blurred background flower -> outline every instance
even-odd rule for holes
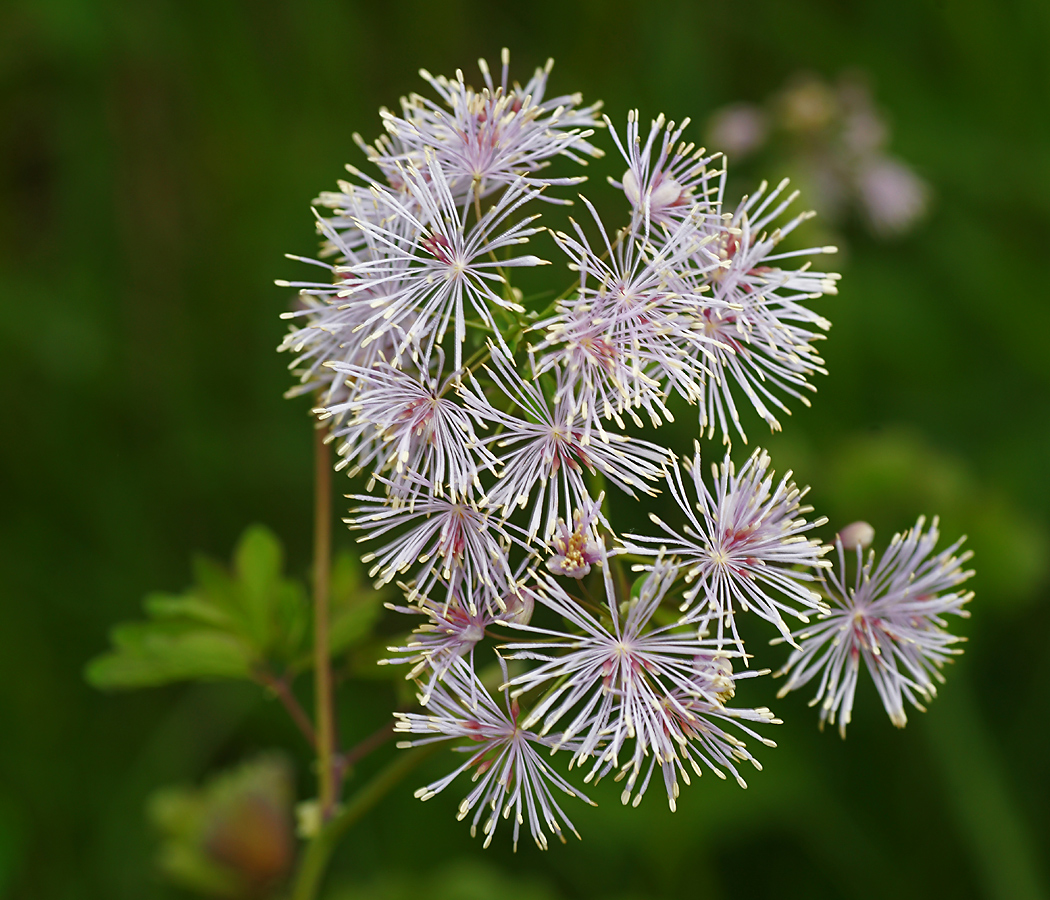
[[[888,154],[891,132],[887,116],[875,106],[866,72],[852,68],[831,83],[808,71],[792,75],[785,86],[770,95],[763,103],[732,103],[718,109],[708,118],[706,139],[710,148],[722,149],[732,165],[759,154],[788,168],[806,190],[807,202],[832,224],[838,226],[851,214],[860,220],[876,238],[901,236],[916,227],[928,212],[932,188],[905,162]]]
[[[300,275],[283,252],[317,255],[309,199],[334,188],[346,162],[362,163],[352,133],[371,141],[382,132],[376,109],[422,86],[416,67],[478,79],[474,60],[509,46],[522,77],[553,55],[550,96],[578,90],[623,123],[629,109],[695,121],[683,136],[731,156],[730,198],[790,175],[819,217],[797,229],[800,246],[843,245],[841,293],[821,301],[820,313],[832,321],[812,409],[798,408],[775,436],[753,412],[742,412],[750,439],[813,491],[807,500],[830,519],[824,539],[859,518],[875,526],[875,552],[921,512],[939,513],[944,536],[966,534],[975,553],[967,647],[935,702],[900,732],[888,723],[872,685],[860,686],[847,742],[816,730],[805,692],[781,699],[742,682],[734,704],[771,707],[784,722],[745,791],[704,777],[671,811],[655,801],[619,816],[618,785],[601,783],[573,821],[586,840],[545,853],[494,845],[484,857],[465,829],[448,827],[459,797],[450,791],[420,805],[411,790],[440,776],[445,763],[426,764],[368,815],[339,849],[328,888],[331,899],[387,898],[736,896],[1030,898],[1046,897],[1050,851],[1050,727],[1039,714],[1050,691],[1048,586],[1050,309],[1042,294],[1042,256],[1050,225],[1050,107],[1045,3],[1016,0],[1006,13],[990,4],[832,3],[551,2],[513,5],[332,0],[139,4],[122,0],[11,0],[0,9],[0,353],[3,404],[0,675],[0,898],[103,900],[187,897],[154,863],[168,840],[144,825],[148,798],[166,784],[198,784],[271,746],[288,747],[307,796],[307,746],[276,703],[244,684],[168,685],[151,692],[99,694],[82,680],[84,664],[103,651],[113,622],[137,617],[146,592],[180,592],[194,579],[186,561],[194,550],[224,560],[248,521],[264,522],[284,540],[288,572],[303,576],[310,560],[311,400],[285,401],[286,361],[276,355],[290,298],[271,281]],[[377,731],[396,702],[394,684],[376,679],[374,661],[398,636],[340,654],[341,735],[348,746]],[[604,179],[624,174],[616,152],[589,162],[589,195],[610,222],[624,203]],[[673,437],[686,447],[697,420],[683,405]],[[538,234],[529,252],[554,260],[558,250]],[[719,147],[702,126],[718,111]],[[555,160],[556,175],[577,175],[577,167]],[[360,765],[381,766],[393,747]],[[762,665],[784,662],[774,647]]]

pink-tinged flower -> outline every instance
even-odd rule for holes
[[[572,513],[571,526],[563,519],[559,518],[556,528],[548,543],[551,554],[545,565],[552,574],[579,580],[589,574],[592,564],[602,562],[604,543],[597,529],[598,522],[603,520],[600,510],[604,492],[594,501],[585,501],[582,508],[578,508]]]
[[[653,489],[645,482],[659,479],[668,451],[651,443],[604,431],[592,435],[590,423],[581,417],[570,401],[551,405],[537,380],[525,380],[507,357],[493,346],[491,364],[484,367],[496,390],[509,400],[516,413],[505,412],[490,403],[478,382],[472,376],[470,389],[462,390],[466,406],[479,421],[496,427],[494,436],[482,439],[488,451],[498,458],[501,469],[499,478],[488,494],[488,501],[507,517],[516,509],[532,505],[526,532],[531,539],[540,534],[545,541],[554,531],[559,517],[571,518],[573,511],[591,500],[585,479],[586,472],[598,472],[632,498],[636,490],[652,495]],[[564,383],[564,372],[555,370],[555,396]]]
[[[322,405],[329,406],[347,402],[355,395],[357,386],[325,364],[332,361],[368,369],[378,360],[393,358],[397,349],[405,342],[405,334],[397,327],[390,328],[377,340],[367,341],[377,306],[383,306],[400,285],[396,272],[408,274],[411,262],[402,255],[391,256],[389,244],[377,241],[372,233],[355,226],[340,231],[336,218],[318,218],[318,226],[325,239],[326,255],[337,255],[334,262],[289,256],[295,260],[324,269],[329,274],[327,283],[277,281],[278,286],[300,288],[297,308],[281,315],[294,323],[278,349],[295,354],[289,368],[299,376],[300,384],[288,392],[288,397],[318,391]],[[381,220],[381,212],[373,195],[357,188],[346,195],[346,216],[357,222]],[[365,263],[386,267],[389,277],[362,287],[359,278],[344,268]],[[398,232],[400,243],[411,243],[418,236],[410,220],[387,220],[386,226]],[[350,283],[359,287],[351,301],[344,298],[344,291]]]
[[[331,210],[331,214],[319,219],[317,227],[323,239],[320,254],[322,258],[334,257],[342,264],[359,260],[361,251],[371,252],[374,248],[369,246],[368,236],[357,224],[361,221],[381,221],[383,212],[376,199],[373,188],[398,191],[404,187],[378,181],[354,166],[346,165],[348,172],[363,183],[355,183],[342,180],[337,181],[339,191],[323,191],[314,200],[315,216],[317,207]],[[313,260],[290,256],[310,264]],[[395,170],[391,174],[401,176]]]
[[[594,129],[602,127],[602,121],[598,114],[603,104],[599,101],[587,107],[582,107],[582,93],[546,98],[547,82],[554,65],[554,60],[549,57],[543,68],[537,67],[528,82],[523,87],[517,82],[509,83],[509,52],[505,47],[501,54],[501,81],[499,86],[494,85],[486,61],[478,60],[486,86],[491,94],[495,94],[498,88],[504,95],[516,97],[520,109],[528,98],[546,113],[551,114],[558,110],[562,111],[557,121],[559,130],[574,128]],[[605,152],[584,140],[587,135],[581,135],[573,142],[572,149],[594,157],[601,157]]]
[[[797,191],[784,198],[780,197],[788,183],[786,179],[767,195],[765,182],[752,196],[744,198],[727,222],[721,218],[724,172],[716,208],[722,223],[711,227],[714,240],[704,248],[718,257],[720,266],[710,271],[711,300],[699,310],[703,332],[711,342],[703,360],[713,374],[706,382],[700,422],[712,437],[717,426],[728,443],[731,427],[746,440],[729,384],[736,381],[756,410],[774,431],[781,428],[774,410],[790,413],[780,394],[791,396],[808,406],[809,401],[804,392],[816,391],[808,379],[814,373],[827,374],[813,345],[831,325],[803,303],[837,291],[838,273],[812,272],[809,261],[796,270],[782,268],[787,260],[835,251],[834,246],[776,253],[780,241],[814,213],[801,213],[780,227],[774,224],[796,198]]]
[[[498,606],[505,586],[514,582],[506,555],[513,540],[521,541],[513,533],[511,526],[498,520],[490,507],[481,506],[469,496],[453,499],[435,494],[432,486],[419,485],[410,502],[397,504],[368,495],[350,495],[363,504],[351,510],[351,516],[344,520],[350,529],[367,532],[358,541],[376,540],[394,534],[393,539],[378,550],[361,556],[364,563],[375,562],[369,573],[379,587],[419,564],[408,598],[409,602],[427,597],[438,583],[446,585],[446,603],[458,595],[473,604],[476,595],[484,596]]]
[[[746,103],[738,103],[721,108],[712,115],[707,126],[707,136],[711,145],[717,147],[739,161],[761,147],[765,142],[770,129],[768,114],[757,105]]]
[[[808,586],[819,578],[813,571],[831,565],[821,558],[830,548],[804,535],[827,521],[822,518],[808,523],[804,516],[813,509],[800,503],[805,491],[800,491],[786,474],[775,485],[768,455],[759,448],[737,473],[728,453],[720,466],[713,466],[714,492],[704,484],[698,443],[693,460],[684,460],[693,486],[688,490],[679,465],[667,474],[667,483],[686,520],[680,532],[652,514],[651,518],[665,534],[658,536],[629,535],[626,541],[628,550],[642,555],[674,554],[687,570],[686,581],[696,583],[685,594],[683,607],[717,622],[717,640],[721,646],[727,630],[742,653],[744,648],[736,627],[735,613],[751,610],[777,627],[785,638],[793,641],[783,613],[808,622],[806,612],[828,608],[819,595]]]
[[[626,741],[634,739],[638,758],[653,749],[675,714],[690,715],[679,697],[687,696],[718,704],[724,682],[697,677],[717,649],[712,642],[698,637],[694,617],[654,628],[651,621],[677,577],[679,567],[659,557],[637,596],[629,599],[625,613],[615,593],[610,567],[603,557],[605,592],[600,619],[572,597],[550,576],[536,575],[535,600],[565,619],[575,630],[571,633],[534,626],[510,626],[536,638],[507,644],[511,659],[535,659],[541,664],[511,679],[512,698],[537,688],[550,687],[529,714],[524,727],[542,722],[541,736],[558,725],[563,733],[555,746],[571,745],[574,765],[596,756],[595,770],[617,763]],[[738,655],[733,651],[721,651],[726,658]]]
[[[395,135],[390,133],[381,135],[371,144],[366,143],[360,134],[353,133],[353,140],[371,163],[377,166],[385,177],[388,185],[394,192],[403,192],[405,188],[404,170],[409,167],[425,169],[425,155],[422,149],[408,146]],[[353,166],[346,167],[355,174],[360,174]]]
[[[392,496],[402,499],[411,496],[421,483],[432,484],[439,495],[447,489],[452,499],[466,495],[472,486],[480,489],[479,469],[493,467],[497,459],[478,441],[471,418],[457,399],[453,389],[460,373],[454,373],[443,381],[426,373],[412,373],[397,369],[387,363],[378,363],[369,369],[333,362],[330,366],[361,386],[353,398],[345,403],[317,411],[322,420],[332,416],[338,421],[352,413],[350,424],[334,430],[334,438],[342,439],[338,449],[341,460],[337,468],[351,466],[350,475],[374,464],[377,473],[391,473]]]
[[[657,248],[641,233],[637,222],[611,242],[600,218],[586,198],[582,198],[599,229],[602,242],[597,250],[592,248],[581,227],[573,220],[575,237],[560,232],[553,235],[581,277],[577,295],[559,303],[555,316],[536,325],[547,334],[535,349],[543,354],[538,364],[541,372],[557,365],[564,368],[574,389],[571,395],[585,417],[612,418],[622,427],[621,413],[642,424],[634,410],[645,409],[654,427],[672,418],[664,400],[673,390],[695,403],[701,396],[706,370],[704,360],[715,342],[698,327],[697,308],[715,302],[701,296],[702,259],[707,255],[710,269],[718,263],[705,247],[714,238],[701,232],[694,221],[683,222]]]
[[[501,85],[494,85],[486,62],[478,60],[487,87],[479,91],[465,83],[462,72],[457,72],[454,80],[420,71],[440,97],[440,103],[415,94],[402,101],[402,116],[383,111],[384,125],[391,139],[389,146],[370,147],[370,155],[384,170],[429,150],[437,155],[457,198],[484,196],[521,178],[533,186],[578,184],[583,178],[547,178],[535,175],[554,157],[562,155],[584,164],[580,154],[599,156],[604,154],[586,140],[601,123],[596,116],[599,105],[578,109],[582,97],[576,94],[543,101],[550,66],[537,72],[525,87],[507,85],[509,56],[504,50]]]
[[[690,770],[700,778],[702,771],[701,763],[721,779],[725,780],[727,770],[742,788],[748,787],[737,767],[738,762],[747,762],[761,772],[762,766],[747,748],[746,743],[723,727],[727,722],[744,734],[768,747],[776,747],[775,742],[760,735],[742,722],[746,721],[764,724],[782,724],[768,708],[728,708],[723,703],[733,696],[733,674],[728,659],[716,656],[711,662],[716,678],[729,684],[719,695],[717,702],[676,689],[660,702],[663,709],[662,729],[651,733],[649,744],[637,740],[628,761],[620,767],[611,751],[599,756],[585,780],[596,782],[617,768],[616,781],[626,779],[620,800],[625,804],[639,805],[647,789],[656,765],[660,766],[670,809],[674,812],[680,795],[679,776],[686,785],[691,784]],[[697,680],[702,694],[712,675],[699,663]],[[742,676],[761,674],[752,670]]]
[[[489,255],[527,241],[539,229],[529,227],[535,217],[513,218],[521,206],[536,195],[536,190],[519,181],[512,184],[469,230],[466,216],[475,214],[469,206],[460,211],[456,207],[444,172],[434,155],[430,153],[423,169],[404,167],[404,189],[396,194],[373,185],[372,191],[380,216],[352,220],[364,237],[369,252],[361,251],[333,270],[339,279],[336,285],[294,284],[312,295],[325,297],[330,304],[355,309],[357,321],[350,333],[362,349],[394,332],[399,338],[389,359],[397,366],[407,354],[426,369],[435,346],[440,345],[450,327],[454,337],[455,369],[461,367],[461,349],[466,333],[466,321],[472,310],[495,334],[498,341],[503,341],[492,319],[492,305],[522,312],[521,305],[506,296],[503,268],[547,264],[533,255],[497,260]],[[340,235],[329,228],[328,235],[337,243]]]
[[[526,730],[520,722],[518,704],[505,694],[502,707],[495,701],[473,671],[460,659],[455,660],[427,702],[425,714],[397,713],[396,732],[426,736],[399,743],[399,747],[417,746],[438,741],[459,739],[467,742],[453,749],[468,755],[466,760],[450,774],[416,791],[415,796],[425,801],[441,792],[463,773],[471,773],[475,785],[460,804],[457,818],[463,820],[474,810],[470,833],[475,837],[479,823],[488,848],[499,820],[513,817],[513,841],[516,850],[520,829],[527,817],[529,830],[539,849],[548,848],[547,832],[564,842],[563,825],[579,838],[578,833],[556,800],[552,788],[593,805],[589,799],[574,788],[545,761],[536,748],[549,749],[553,742]]]
[[[379,665],[412,663],[412,667],[405,679],[416,679],[421,685],[424,698],[429,698],[437,682],[441,680],[456,659],[465,657],[473,670],[475,646],[486,636],[486,629],[498,617],[500,621],[528,624],[534,611],[534,599],[524,588],[523,576],[530,562],[526,558],[509,579],[498,584],[495,594],[481,585],[461,583],[459,592],[449,592],[444,602],[423,597],[418,605],[402,606],[386,604],[387,608],[404,614],[426,616],[429,621],[415,629],[405,645],[387,649],[396,656],[379,661]],[[415,595],[415,587],[398,582],[398,586],[411,598]]]
[[[901,161],[880,154],[874,156],[858,169],[856,176],[857,190],[863,210],[875,235],[882,237],[904,234],[925,214],[929,200],[930,191],[925,182]]]
[[[606,123],[617,146],[628,165],[620,183],[610,178],[610,183],[623,190],[637,218],[643,222],[648,235],[651,223],[671,229],[684,220],[713,214],[720,172],[708,168],[721,154],[705,155],[704,149],[679,139],[690,121],[687,117],[676,129],[674,122],[666,122],[662,113],[651,125],[647,140],[642,145],[637,109],[629,112],[625,141],[621,142],[610,120],[605,116]],[[654,153],[657,138],[661,138],[659,150]]]
[[[824,579],[832,609],[814,627],[792,635],[799,644],[780,673],[789,675],[778,695],[800,688],[819,674],[821,680],[811,705],[821,704],[820,723],[838,721],[842,737],[850,720],[862,658],[891,720],[898,728],[906,725],[905,699],[920,711],[936,693],[935,681],[944,682],[940,668],[963,651],[953,645],[965,639],[947,633],[946,615],[970,616],[965,607],[974,593],[956,589],[974,573],[962,568],[972,555],[969,551],[955,556],[964,538],[932,557],[939,535],[936,517],[928,531],[923,517],[905,535],[896,535],[876,566],[874,552],[864,560],[862,548],[857,547],[857,573],[852,586],[846,580],[846,553],[841,541],[837,541],[839,569]]]
[[[427,706],[436,685],[441,681],[456,660],[466,656],[469,661],[469,669],[474,670],[474,648],[485,636],[485,629],[493,622],[493,616],[485,602],[464,605],[456,597],[446,603],[424,599],[420,605],[404,607],[387,604],[388,608],[404,614],[428,616],[429,621],[415,629],[405,645],[388,647],[388,651],[396,655],[388,659],[380,660],[379,664],[413,664],[405,678],[421,680],[421,704]]]

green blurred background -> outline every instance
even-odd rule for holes
[[[940,513],[946,538],[968,532],[977,570],[967,650],[937,701],[902,733],[892,729],[871,690],[862,691],[848,741],[818,731],[804,691],[773,705],[786,721],[746,791],[704,777],[670,814],[655,788],[639,810],[621,810],[614,789],[599,790],[600,809],[571,811],[583,843],[512,855],[506,834],[486,853],[453,818],[459,792],[420,805],[409,789],[448,767],[448,755],[429,761],[348,836],[332,870],[332,898],[433,898],[882,897],[1033,898],[1047,895],[1050,846],[1050,616],[1047,581],[1050,316],[1044,268],[1050,228],[1050,5],[1040,0],[701,2],[364,3],[359,0],[126,0],[7,0],[0,7],[0,348],[2,410],[0,552],[0,897],[52,900],[182,897],[155,874],[156,836],[145,823],[146,798],[162,785],[193,782],[266,748],[289,747],[303,797],[313,783],[301,742],[277,705],[246,685],[180,686],[127,694],[99,694],[81,676],[115,621],[138,617],[144,593],[185,587],[194,550],[223,560],[247,523],[265,522],[284,539],[293,573],[308,569],[311,459],[307,401],[283,401],[287,362],[274,354],[289,296],[271,281],[301,275],[281,254],[314,252],[310,200],[360,160],[351,133],[378,134],[377,108],[423,86],[415,70],[476,75],[475,60],[509,46],[517,78],[554,56],[554,93],[580,90],[622,122],[629,107],[702,121],[723,103],[763,99],[801,69],[830,79],[852,66],[864,69],[894,129],[892,151],[910,162],[936,193],[929,218],[906,238],[876,242],[855,221],[841,225],[843,289],[819,307],[834,323],[813,409],[797,411],[769,446],[780,468],[792,467],[834,526],[867,517],[885,540],[921,513]],[[381,725],[392,700],[388,686],[352,685],[342,693],[341,728],[351,741]],[[594,192],[623,167],[611,158],[592,166]]]

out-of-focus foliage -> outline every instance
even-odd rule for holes
[[[195,560],[196,585],[183,595],[152,594],[143,603],[150,621],[117,625],[110,636],[116,650],[91,662],[87,671],[88,680],[98,688],[139,687],[195,678],[250,678],[253,667],[273,656],[286,663],[303,654],[309,605],[302,584],[281,577],[281,550],[274,535],[258,526],[245,533],[236,549],[231,573],[206,559]]]
[[[367,882],[335,891],[331,895],[331,900],[415,900],[420,897],[426,897],[430,900],[489,900],[494,897],[503,900],[558,900],[562,895],[549,885],[534,876],[519,877],[506,874],[483,859],[471,859],[450,864],[428,872],[414,874],[387,872]]]
[[[202,557],[194,561],[195,586],[182,595],[152,594],[144,602],[149,621],[119,624],[110,634],[115,650],[92,661],[87,668],[88,681],[99,688],[136,688],[192,679],[255,678],[271,670],[292,675],[311,665],[311,607],[303,584],[282,576],[283,550],[277,538],[265,527],[250,527],[238,542],[230,570]],[[331,590],[330,650],[336,656],[368,637],[382,609],[382,596],[358,578],[358,562],[345,551],[334,561]]]
[[[1000,602],[1005,604],[1032,602],[1034,590],[1045,580],[1050,560],[1050,541],[1045,524],[997,487],[981,480],[961,459],[930,445],[918,432],[894,429],[873,437],[848,437],[827,460],[827,467],[819,468],[820,492],[826,501],[822,508],[841,519],[847,517],[849,510],[864,509],[870,520],[883,525],[883,544],[893,529],[899,530],[919,510],[937,511],[943,521],[950,522],[954,533],[967,534],[970,546],[979,547],[981,577],[998,588],[986,600],[986,609]]]
[[[861,691],[848,742],[817,731],[805,697],[754,696],[786,720],[746,793],[704,778],[672,814],[658,801],[624,813],[611,784],[576,822],[586,840],[543,854],[494,846],[480,863],[500,885],[534,883],[558,897],[873,897],[1035,898],[1046,896],[1050,835],[1050,726],[1039,716],[1050,690],[1045,539],[1050,511],[1050,362],[1043,259],[1050,232],[1050,8],[1040,0],[971,3],[699,2],[371,3],[343,0],[184,3],[105,0],[11,0],[0,9],[0,388],[3,403],[0,674],[0,898],[163,900],[187,896],[155,877],[156,833],[142,825],[147,796],[166,783],[196,783],[267,746],[297,754],[300,799],[312,790],[304,741],[256,686],[227,680],[104,694],[83,683],[84,664],[105,650],[113,623],[141,618],[141,597],[159,588],[176,593],[191,581],[190,554],[224,558],[248,521],[271,522],[287,545],[288,572],[302,577],[310,567],[311,461],[308,403],[282,400],[290,379],[275,351],[290,296],[271,285],[298,272],[282,253],[315,254],[309,199],[334,186],[345,162],[361,163],[351,133],[380,134],[377,108],[422,85],[414,69],[474,75],[474,59],[509,44],[516,78],[553,55],[552,89],[601,99],[619,124],[629,108],[700,122],[729,102],[759,103],[803,69],[829,82],[846,69],[861,68],[893,130],[892,152],[908,162],[937,197],[926,219],[904,238],[881,243],[847,220],[840,295],[819,309],[834,325],[823,348],[830,374],[772,442],[749,420],[751,441],[769,446],[779,470],[793,468],[832,528],[862,517],[877,525],[877,547],[921,513],[940,514],[946,540],[966,531],[976,555],[968,645],[930,709],[899,733],[887,723],[872,692]],[[482,854],[455,816],[454,794],[421,805],[410,792],[448,770],[445,759],[411,777],[349,835],[335,858],[331,894],[443,883],[448,864]],[[369,664],[387,641],[374,637],[351,649],[340,669],[340,736],[348,747],[386,723],[394,688]],[[610,218],[620,207],[603,177],[623,174],[613,154],[590,165],[587,192]]]

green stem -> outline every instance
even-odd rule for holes
[[[354,796],[330,821],[326,823],[306,847],[293,885],[292,900],[315,900],[332,853],[345,832],[363,816],[410,772],[437,748],[438,744],[428,744],[400,754],[359,791]]]
[[[316,741],[319,783],[319,803],[323,823],[330,817],[336,801],[336,789],[334,767],[334,710],[329,648],[329,585],[331,546],[331,465],[328,445],[325,441],[327,429],[318,426],[315,430],[315,504],[314,551],[314,648]]]

